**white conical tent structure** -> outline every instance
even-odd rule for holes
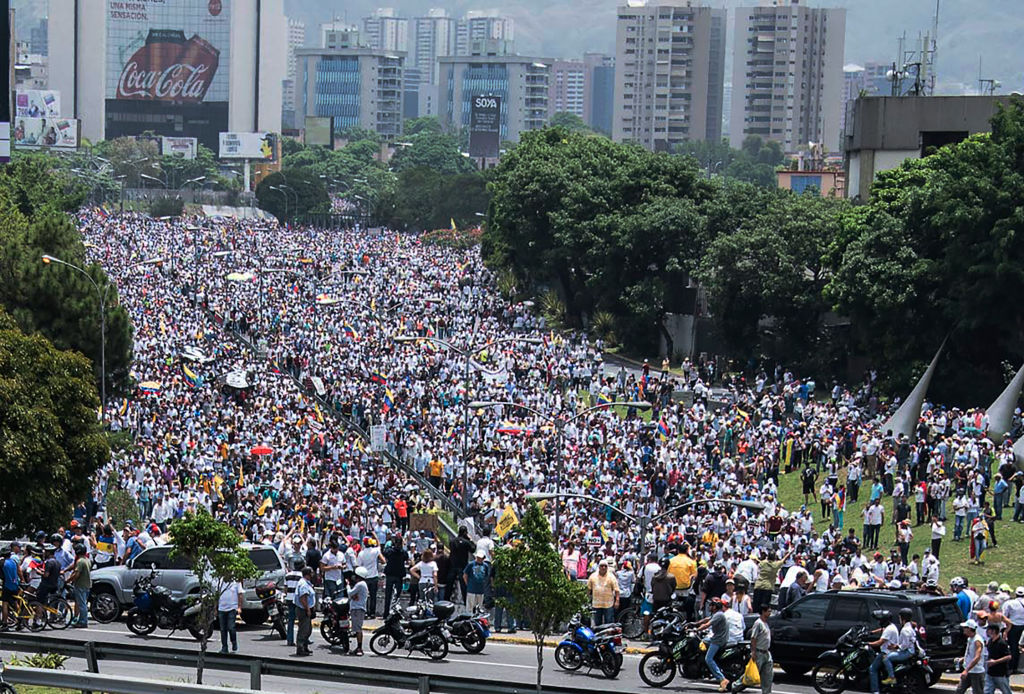
[[[945,339],[925,372],[907,398],[890,418],[886,421],[881,430],[883,434],[891,431],[896,438],[903,433],[908,439],[912,437],[918,422],[925,397],[945,344]]]
[[[988,422],[987,437],[997,444],[1002,442],[1011,429],[1014,412],[1021,393],[1024,388],[1024,366],[1022,366],[1008,385],[987,410]]]
[[[1012,449],[1014,454],[1015,464],[1018,470],[1024,471],[1024,437],[1020,437],[1014,444]]]

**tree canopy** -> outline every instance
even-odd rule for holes
[[[0,517],[6,530],[27,534],[39,528],[56,527],[68,521],[74,505],[90,496],[93,476],[109,459],[109,446],[98,421],[99,400],[88,360],[74,352],[58,350],[41,335],[26,336],[9,316],[0,310],[0,470],[4,482],[0,486]]]
[[[295,219],[300,219],[307,214],[325,212],[329,210],[330,204],[325,183],[314,171],[304,168],[288,168],[271,174],[262,179],[256,188],[255,194],[261,208],[273,214],[282,222]]]
[[[477,167],[473,160],[462,155],[457,137],[450,134],[424,129],[417,133],[406,137],[406,142],[399,145],[390,163],[393,170],[398,173],[414,168],[425,168],[442,175],[451,175],[476,171]]]

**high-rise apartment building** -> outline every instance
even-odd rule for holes
[[[403,115],[403,79],[404,53],[366,48],[304,48],[296,51],[297,61],[297,93],[296,114],[299,122],[303,122],[306,116],[332,118],[335,132],[353,126],[374,130],[386,141],[393,141],[402,133]]]
[[[287,128],[301,127],[295,121],[295,110],[296,50],[304,47],[306,35],[304,22],[289,17],[287,29],[286,76],[282,84],[282,127]]]
[[[519,56],[450,56],[439,59],[438,116],[443,126],[454,129],[469,128],[472,98],[476,96],[500,96],[500,140],[518,141],[522,132],[543,128],[548,120],[548,91],[551,59]]]
[[[437,85],[438,58],[455,54],[455,19],[449,16],[446,9],[433,8],[428,11],[426,16],[413,18],[413,32],[410,61],[418,68],[421,80],[426,83]]]
[[[585,109],[586,91],[586,66],[582,61],[574,60],[555,60],[550,67],[549,92],[548,98],[549,118],[556,113],[571,113],[583,118]]]
[[[362,19],[362,38],[367,46],[379,50],[408,52],[408,42],[409,20],[404,17],[399,17],[393,8],[379,8],[370,16]]]
[[[514,22],[512,18],[499,14],[499,10],[477,10],[468,12],[456,23],[456,55],[469,55],[471,51],[471,44],[474,39],[489,39],[504,40],[510,42],[514,41]]]
[[[362,47],[361,34],[358,27],[339,20],[333,20],[332,22],[320,24],[320,38],[319,47],[329,49],[344,49]]]
[[[629,4],[618,7],[616,42],[615,89],[612,135],[614,140],[634,142],[656,151],[671,151],[677,144],[692,140],[717,140],[721,138],[726,24],[726,10],[694,5],[693,0],[630,0]]]
[[[585,53],[583,60],[585,66],[583,119],[588,126],[596,131],[611,135],[613,119],[615,75],[615,57],[597,53]]]
[[[846,9],[809,8],[798,0],[777,0],[773,5],[758,7],[741,7],[736,10],[733,69],[733,92],[730,131],[731,146],[739,147],[746,136],[755,135],[779,142],[789,153],[808,148],[810,142],[822,143],[826,151],[833,152],[839,149],[843,83],[843,61]]]

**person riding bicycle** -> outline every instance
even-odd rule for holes
[[[729,635],[729,622],[724,612],[722,600],[716,596],[708,601],[708,607],[711,615],[697,624],[697,630],[703,629],[710,626],[711,634],[705,641],[707,648],[705,659],[706,664],[712,675],[719,683],[719,691],[725,691],[729,688],[730,683],[716,662],[715,657],[721,648],[726,646]]]
[[[891,620],[891,613],[887,610],[876,610],[872,614],[883,626],[880,639],[868,643],[871,647],[879,649],[879,653],[875,658],[869,669],[870,691],[874,694],[879,694],[880,689],[879,678],[879,668],[885,663],[887,676],[883,683],[888,685],[892,683],[894,678],[891,663],[886,658],[896,655],[900,650],[900,631]]]
[[[61,565],[55,557],[55,548],[51,545],[46,545],[44,549],[44,560],[41,580],[36,593],[38,604],[36,612],[37,619],[44,620],[44,609],[49,603],[50,597],[56,593],[59,587],[59,582],[61,574]]]

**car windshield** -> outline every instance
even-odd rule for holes
[[[262,549],[254,549],[249,551],[249,556],[259,570],[263,572],[280,570],[282,567],[282,563],[275,549],[268,548]]]
[[[932,627],[943,627],[960,622],[961,618],[959,609],[955,602],[951,601],[934,601],[922,605],[925,626]]]

